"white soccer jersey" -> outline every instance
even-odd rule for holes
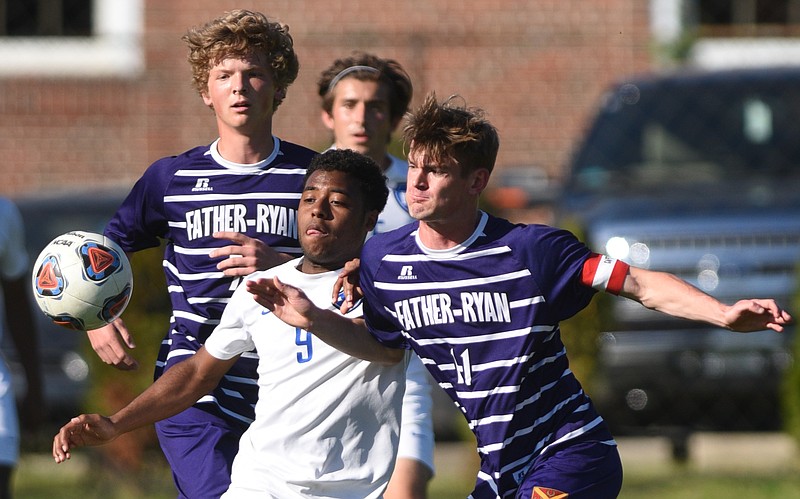
[[[231,490],[224,497],[327,498],[379,498],[387,484],[393,467],[398,440],[401,401],[403,396],[406,362],[388,366],[362,361],[336,350],[304,330],[287,325],[255,302],[244,286],[239,286],[225,310],[220,324],[204,344],[208,352],[216,358],[225,359],[256,348],[259,354],[258,376],[259,392],[255,420],[243,436],[233,466]],[[278,276],[282,281],[301,288],[316,305],[326,308],[330,307],[330,292],[339,272],[304,274],[297,270],[298,259],[269,270],[254,274],[250,278]],[[360,306],[349,313],[349,317],[362,315]]]

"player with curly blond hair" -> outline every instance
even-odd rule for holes
[[[257,12],[236,9],[201,26],[190,29],[183,38],[188,45],[194,85],[205,104],[214,112],[219,138],[213,142],[155,162],[145,171],[104,231],[129,254],[166,243],[163,265],[172,307],[172,317],[157,360],[155,378],[196,354],[219,321],[226,306],[243,275],[275,266],[301,254],[296,226],[297,210],[307,166],[316,152],[273,136],[273,115],[297,75],[299,66],[288,27]],[[257,398],[257,353],[246,351],[214,389],[199,399],[192,407],[155,425],[160,443],[170,465],[180,498],[217,498],[229,487],[232,462],[239,448],[239,438],[255,418],[254,409]],[[88,333],[93,348],[103,361],[124,370],[139,365],[127,350],[134,347],[132,336],[121,319],[105,327]]]

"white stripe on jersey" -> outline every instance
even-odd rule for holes
[[[448,255],[448,261],[462,261],[467,260],[500,254],[510,253],[511,249],[507,246],[487,249],[470,253],[453,255]],[[382,258],[382,261],[395,262],[413,262],[436,261],[442,259],[426,254],[408,255],[388,254]]]
[[[402,333],[406,338],[420,345],[441,344],[462,344],[481,343],[485,341],[501,340],[525,335],[530,332],[539,333],[553,331],[553,326],[545,326],[534,326],[527,328],[490,333],[475,336],[459,338],[438,338],[423,340],[416,339],[412,337],[405,332]]]
[[[509,307],[513,309],[535,304],[542,303],[546,301],[544,297],[540,295],[530,298],[518,300],[513,301],[509,303]]]
[[[232,390],[222,387],[220,387],[224,393],[228,396],[244,400],[244,398],[239,391]]]
[[[167,355],[167,360],[170,360],[174,358],[181,357],[191,356],[197,353],[193,350],[185,349],[177,349],[169,352],[168,357]]]
[[[260,169],[244,170],[229,169],[223,170],[216,169],[210,170],[177,170],[173,176],[192,177],[204,177],[219,176],[242,175],[265,175],[269,174],[290,175],[305,175],[306,170],[297,168],[293,169],[279,168],[270,168],[265,170]]]
[[[187,255],[195,255],[202,256],[207,255],[216,248],[207,247],[193,248],[189,248],[177,245],[173,245],[173,249],[175,253]],[[183,223],[184,227],[186,225],[184,221]]]
[[[477,343],[482,343],[486,341],[500,340],[505,339],[526,336],[538,328],[525,328],[473,336],[468,337],[454,338],[450,337],[446,338],[437,338],[416,340],[412,338],[419,346],[437,344],[446,344],[461,345]],[[540,326],[548,329],[548,331],[552,329],[552,326]]]
[[[586,433],[603,422],[602,417],[598,417],[591,422],[584,426],[566,434],[557,440],[549,444],[541,450],[543,454],[547,449],[552,446],[563,442],[569,440],[576,438]],[[616,445],[615,441],[612,445]]]
[[[250,378],[243,377],[239,376],[229,375],[227,374],[223,376],[232,382],[253,385],[258,385],[257,380]]]
[[[490,390],[472,391],[455,391],[461,399],[475,399],[484,398],[491,395],[502,394],[515,393],[519,391],[520,387],[518,384],[514,386],[506,386],[496,387]]]
[[[201,297],[195,298],[190,298],[186,301],[190,304],[216,303],[222,303],[226,304],[230,302],[230,298],[223,298]]]
[[[500,497],[498,492],[498,488],[495,482],[495,478],[479,469],[477,477],[480,480],[482,480],[488,484],[498,498]],[[470,494],[467,499],[474,499],[472,495]],[[499,474],[496,478],[499,480]]]
[[[253,422],[253,420],[240,415],[227,409],[218,403],[217,398],[212,395],[205,395],[199,399],[196,403],[209,403],[213,404],[218,408],[224,413],[234,418],[244,422],[249,425]]]
[[[180,195],[164,196],[164,203],[195,201],[217,201],[230,200],[239,201],[243,199],[256,199],[254,200],[270,199],[299,200],[302,194],[296,193],[262,192],[249,192],[251,193],[233,194],[198,194]]]
[[[175,266],[166,260],[162,260],[162,266],[177,278],[183,281],[193,281],[207,279],[220,279],[225,277],[222,271],[217,272],[195,273],[180,273]]]
[[[202,324],[215,325],[220,323],[219,319],[211,319],[195,314],[188,312],[176,310],[173,313],[174,316],[189,320],[198,323]]]
[[[440,289],[449,289],[461,287],[473,286],[508,281],[531,275],[529,270],[526,269],[518,271],[484,278],[477,278],[449,281],[418,283],[397,283],[375,282],[375,288],[389,290],[417,290]]]
[[[173,245],[173,249],[175,253],[186,255],[196,255],[200,256],[207,255],[213,250],[219,248],[215,247],[193,248],[187,248],[182,246]],[[278,252],[293,254],[301,254],[301,249],[293,247],[273,246],[271,248]],[[186,222],[170,222],[170,227],[186,228]],[[247,225],[253,225],[249,220]]]
[[[484,363],[480,363],[471,365],[471,370],[475,372],[498,368],[507,367],[518,364],[527,362],[533,354],[526,354],[528,355],[519,356],[508,359],[502,359]],[[543,365],[553,362],[560,357],[566,355],[566,350],[562,349],[559,353],[553,356],[543,359],[529,368],[528,373],[532,372]],[[452,371],[456,369],[455,363],[438,364],[441,371]],[[424,364],[437,364],[433,359],[421,358]]]
[[[483,452],[487,453],[500,450],[507,446],[515,439],[532,433],[536,427],[550,420],[552,416],[569,403],[583,394],[583,392],[579,392],[574,394],[566,399],[555,405],[553,409],[535,421],[530,426],[520,429],[513,434],[502,441],[486,445],[479,447],[479,452]],[[547,434],[535,447],[534,452],[537,451],[545,446],[545,440],[549,439],[551,434]],[[577,432],[573,432],[566,434],[569,435]],[[557,441],[563,441],[563,438]]]

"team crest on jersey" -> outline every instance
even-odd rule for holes
[[[531,499],[567,499],[569,496],[569,494],[555,489],[549,488],[544,487],[534,486],[532,497]]]
[[[404,183],[398,183],[392,191],[395,198],[397,202],[403,209],[403,210],[408,211],[408,207],[406,199],[406,195],[407,183],[403,182]]]

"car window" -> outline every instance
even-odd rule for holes
[[[771,181],[786,182],[788,176],[798,176],[800,172],[800,118],[800,81],[794,78],[781,81],[751,81],[732,79],[722,82],[714,82],[713,91],[707,85],[675,80],[655,84],[647,83],[622,85],[609,95],[573,164],[572,189],[595,191],[638,188],[665,188],[689,185],[700,188],[725,182]]]

